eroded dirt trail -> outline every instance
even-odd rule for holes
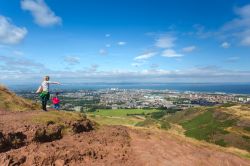
[[[153,132],[148,130],[144,131],[136,129],[129,131],[131,138],[131,146],[136,157],[138,161],[142,164],[146,166],[191,166],[189,165],[196,166],[212,166],[210,165],[217,166],[225,166],[223,165],[230,166],[250,166],[250,160],[241,158],[230,153],[224,152],[214,148],[204,147],[195,144],[187,141],[183,138],[179,138],[176,136],[171,135],[164,132],[155,131]]]

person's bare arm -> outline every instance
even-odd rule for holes
[[[53,84],[59,84],[60,85],[62,83],[58,82],[51,82],[51,81],[48,83]]]

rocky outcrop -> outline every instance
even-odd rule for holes
[[[0,152],[8,151],[8,150],[12,149],[16,149],[21,147],[25,145],[27,137],[26,135],[21,132],[11,132],[7,134],[5,134],[1,132],[0,133]]]
[[[38,128],[35,133],[33,140],[37,142],[49,142],[63,138],[62,137],[62,128],[61,126],[52,124],[53,125],[49,125],[45,127]]]
[[[73,132],[75,133],[88,132],[94,129],[93,127],[93,123],[89,120],[87,119],[84,119],[77,121],[73,123],[72,128]]]

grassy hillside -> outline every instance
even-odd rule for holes
[[[184,135],[190,137],[200,140],[226,147],[234,147],[245,150],[250,151],[250,105],[226,105],[224,106],[206,107],[190,108],[190,109],[169,114],[170,113],[163,112],[161,117],[155,117],[153,112],[150,117],[143,122],[140,122],[140,126],[146,126],[149,124],[153,125],[157,122],[164,126],[180,126],[183,130]],[[168,130],[168,127],[164,128]]]
[[[34,102],[23,98],[18,96],[14,93],[10,91],[5,87],[1,85],[0,86],[0,110],[9,111],[22,111],[35,110],[39,109],[39,108],[38,104],[34,103]]]
[[[144,121],[146,116],[152,114],[150,113],[154,113],[159,112],[159,110],[153,109],[113,109],[115,110],[107,109],[101,109],[91,113],[88,113],[88,117],[93,120],[99,123],[99,124],[116,125],[135,125],[140,122]]]

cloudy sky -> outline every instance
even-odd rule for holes
[[[0,0],[0,82],[7,84],[39,82],[44,75],[50,75],[53,80],[71,83],[78,82],[184,82],[250,82],[250,0],[188,0],[178,0],[172,1],[158,0],[61,0]]]

